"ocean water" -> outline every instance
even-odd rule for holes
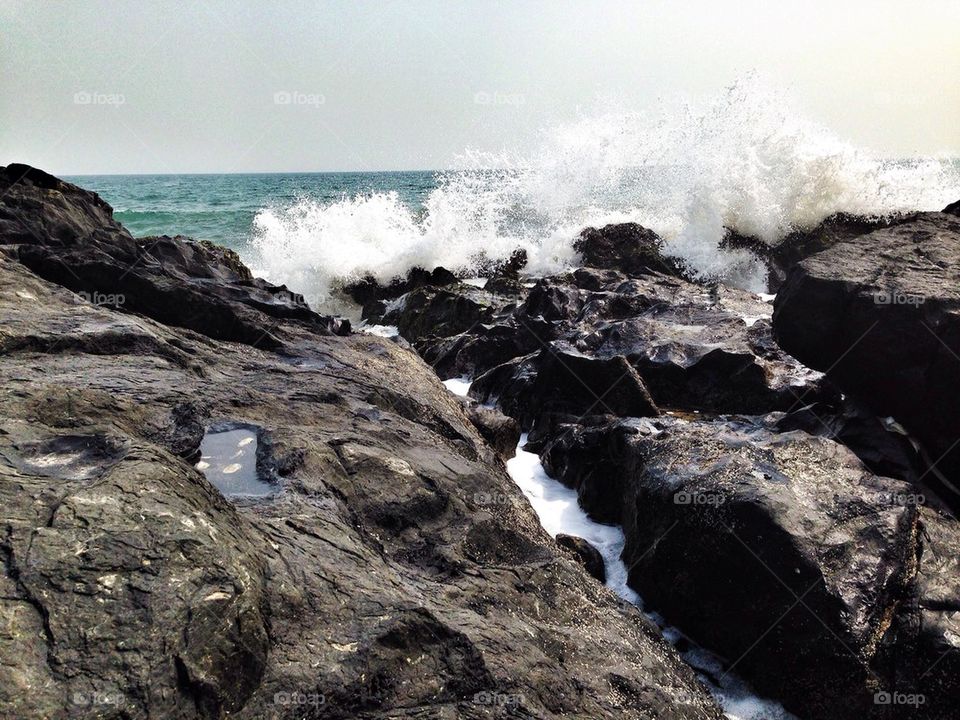
[[[635,220],[661,234],[670,253],[683,257],[698,273],[756,291],[763,290],[764,270],[747,254],[720,251],[718,244],[727,227],[773,242],[795,228],[809,228],[837,210],[870,215],[915,209],[936,210],[960,198],[960,162],[950,159],[920,158],[889,160],[853,145],[799,114],[787,98],[748,79],[697,103],[661,105],[641,112],[608,107],[544,129],[531,148],[489,151],[466,149],[455,161],[457,171],[232,175],[72,176],[72,181],[98,192],[116,209],[118,218],[136,235],[179,233],[218,242],[237,250],[254,271],[272,281],[286,283],[317,307],[329,302],[340,285],[368,274],[386,282],[417,265],[429,268],[440,265],[471,276],[485,261],[503,259],[520,246],[528,251],[531,272],[554,272],[576,262],[572,243],[583,226]]]

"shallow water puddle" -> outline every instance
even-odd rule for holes
[[[213,485],[226,497],[262,497],[272,494],[277,489],[274,485],[262,479],[257,470],[257,455],[258,443],[256,430],[244,427],[234,427],[223,430],[208,430],[201,443],[201,458],[195,467],[202,472]]]

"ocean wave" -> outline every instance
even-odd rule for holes
[[[554,272],[575,262],[572,243],[582,227],[634,220],[664,236],[668,251],[685,259],[695,271],[755,290],[763,289],[763,272],[747,254],[722,251],[718,246],[726,227],[773,242],[795,228],[810,228],[837,210],[869,215],[916,209],[937,209],[960,196],[960,176],[954,163],[936,160],[887,161],[846,143],[826,129],[800,116],[783,94],[765,88],[754,78],[747,78],[706,102],[664,104],[652,112],[603,111],[542,131],[537,146],[528,151],[488,152],[469,150],[458,159],[462,170],[440,174],[420,213],[405,205],[395,192],[369,193],[324,203],[306,198],[285,206],[262,208],[254,219],[251,265],[272,280],[282,281],[320,302],[344,283],[369,274],[385,282],[417,265],[429,268],[440,265],[472,275],[483,261],[504,259],[517,248],[527,249],[531,272]]]

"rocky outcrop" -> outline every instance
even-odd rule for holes
[[[590,575],[603,584],[606,580],[605,564],[602,556],[598,550],[586,540],[582,538],[561,533],[556,536],[557,545],[570,551],[584,567]]]
[[[955,580],[942,564],[959,550],[955,523],[918,506],[923,499],[909,483],[871,475],[850,451],[834,442],[800,432],[775,432],[776,417],[690,422],[668,418],[564,429],[543,451],[547,471],[578,490],[583,506],[599,521],[623,524],[627,542],[623,557],[632,583],[650,606],[698,642],[723,654],[760,692],[780,699],[802,718],[899,718],[882,701],[885,693],[922,698],[917,717],[949,718],[960,696],[956,683],[928,673],[954,644]],[[927,537],[935,537],[935,557],[926,558]],[[924,585],[928,576],[946,584],[937,590]]]
[[[616,416],[655,416],[660,414],[641,377],[623,356],[600,359],[588,357],[561,346],[550,346],[533,355],[503,365],[477,378],[472,385],[470,393],[482,402],[496,402],[504,412],[518,419],[523,429],[529,429],[537,419],[544,415],[567,415],[577,417],[608,414]]]
[[[216,339],[275,349],[281,348],[283,340],[275,332],[280,320],[292,320],[320,335],[349,333],[349,323],[312,312],[301,297],[261,279],[254,279],[233,252],[210,244],[169,237],[135,239],[112,217],[112,210],[97,195],[25,166],[11,165],[0,170],[0,248],[41,277],[74,291],[91,303],[150,317],[163,323],[191,329]]]
[[[721,714],[689,669],[644,617],[595,581],[542,530],[532,510],[461,406],[417,356],[393,342],[368,335],[338,336],[294,300],[258,305],[272,292],[226,253],[178,238],[160,239],[149,253],[110,219],[110,210],[96,196],[37,173],[13,174],[8,166],[2,202],[0,273],[0,493],[4,507],[0,609],[0,715],[21,718],[85,717],[256,718],[490,717],[505,712],[520,717],[721,719]],[[278,490],[266,499],[229,502],[192,465],[205,430],[225,422],[259,427],[258,465],[270,465]],[[160,304],[119,307],[82,298],[94,289],[102,293],[142,292]],[[252,339],[254,329],[278,339],[282,353]]]
[[[839,388],[858,399],[878,416],[892,416],[925,447],[937,470],[955,485],[960,475],[960,450],[954,445],[960,434],[960,411],[952,398],[960,387],[960,219],[949,214],[929,213],[909,222],[842,242],[803,261],[792,270],[775,302],[774,327],[776,339],[785,349],[810,366],[823,371]]]
[[[791,268],[805,258],[843,242],[882,228],[888,228],[916,219],[917,213],[906,213],[869,217],[840,212],[831,215],[812,228],[794,230],[772,244],[755,237],[742,235],[729,229],[721,242],[721,248],[732,250],[747,250],[764,263],[768,270],[767,277],[768,291],[774,293],[779,290]]]
[[[635,223],[609,224],[601,228],[585,228],[574,243],[574,248],[581,256],[582,264],[586,267],[615,270],[622,272],[629,276],[645,275],[653,272],[682,277],[686,274],[681,260],[663,254],[663,240],[654,232]]]

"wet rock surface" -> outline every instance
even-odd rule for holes
[[[796,265],[791,272],[775,302],[774,329],[778,342],[802,361],[825,372],[834,383],[880,416],[892,416],[925,446],[932,460],[948,480],[960,478],[960,452],[955,444],[960,436],[960,412],[953,398],[960,381],[960,218],[944,213],[925,213],[912,221],[845,241]]]
[[[51,177],[7,167],[0,216],[0,462],[4,568],[0,598],[0,716],[24,718],[86,717],[253,718],[460,717],[721,718],[719,710],[689,668],[643,616],[596,582],[541,529],[532,510],[462,406],[417,355],[385,339],[364,335],[339,336],[337,328],[294,300],[250,277],[234,257],[177,237],[158,241],[156,255],[117,226],[102,200]],[[259,428],[257,457],[276,475],[277,493],[261,500],[228,501],[194,466],[206,429],[223,419]],[[144,305],[88,302],[77,293],[95,290],[150,298]],[[492,508],[480,498],[505,499]],[[277,340],[260,343],[253,331]]]
[[[583,506],[596,521],[624,526],[629,582],[653,608],[695,641],[727,658],[727,670],[742,674],[761,694],[776,698],[802,718],[950,717],[960,696],[960,686],[942,666],[954,653],[954,577],[946,558],[957,553],[949,464],[930,466],[945,449],[936,442],[960,437],[938,413],[953,382],[944,351],[921,354],[935,344],[950,346],[950,308],[957,283],[950,273],[955,219],[937,213],[873,220],[836,215],[811,232],[790,235],[768,260],[788,278],[774,308],[764,298],[718,284],[697,282],[649,260],[660,246],[641,229],[607,234],[589,230],[579,239],[581,255],[590,266],[544,278],[519,278],[516,292],[461,333],[442,321],[409,333],[408,338],[441,376],[472,375],[471,396],[517,419],[529,436],[528,450],[539,452],[548,473],[576,489]],[[881,316],[870,293],[923,293],[926,303],[894,308],[887,331],[840,363],[856,335]],[[922,311],[931,331],[921,343],[915,317]],[[476,290],[450,285],[445,291],[477,299]],[[882,376],[888,372],[902,380],[896,392]],[[890,235],[877,254],[876,236]],[[913,324],[906,343],[897,333]]]
[[[691,422],[668,418],[568,428],[542,452],[547,471],[577,490],[584,508],[599,520],[623,525],[628,540],[624,555],[632,584],[651,605],[695,640],[729,657],[762,694],[779,698],[802,717],[888,717],[875,701],[875,693],[894,692],[925,695],[924,717],[948,717],[959,695],[956,686],[931,675],[952,636],[953,609],[949,602],[928,622],[915,623],[917,608],[932,606],[920,584],[926,572],[944,579],[938,558],[925,560],[927,538],[921,517],[928,517],[932,526],[956,529],[956,523],[920,506],[924,499],[910,483],[874,475],[844,446],[800,431],[776,432],[774,416]],[[940,537],[938,555],[957,553],[952,538]]]

